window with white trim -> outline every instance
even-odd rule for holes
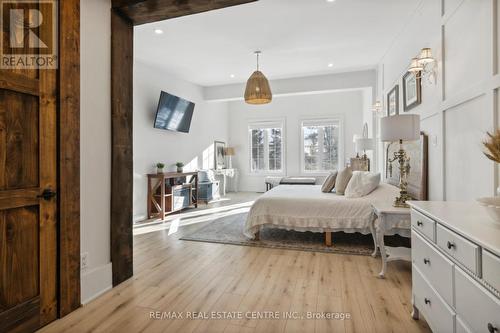
[[[253,173],[282,173],[284,166],[284,137],[283,122],[279,121],[280,122],[267,122],[251,123],[248,128],[249,135],[250,167],[250,171]]]
[[[314,120],[304,120],[301,124],[301,142],[302,172],[307,173],[323,173],[338,169],[342,164],[342,144],[341,140],[342,124],[341,120],[331,119],[318,119]]]

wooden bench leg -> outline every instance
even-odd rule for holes
[[[332,245],[332,232],[325,232],[325,243],[327,247],[331,247]]]
[[[259,241],[260,239],[260,231],[258,231],[255,235],[255,236],[254,240]]]

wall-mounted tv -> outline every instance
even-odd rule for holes
[[[155,128],[175,131],[187,133],[189,132],[191,122],[195,105],[194,103],[174,95],[162,91],[160,97],[154,124]]]

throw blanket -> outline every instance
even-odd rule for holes
[[[384,183],[368,195],[361,198],[349,198],[333,193],[321,193],[321,185],[281,185],[265,193],[255,201],[249,212],[245,226],[244,235],[253,239],[262,226],[282,228],[289,230],[322,232],[331,231],[358,232],[369,235],[373,211],[371,202],[392,202],[399,192],[397,187]]]

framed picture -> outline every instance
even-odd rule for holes
[[[411,72],[407,72],[403,77],[403,110],[406,112],[418,105],[421,104],[421,81],[420,77],[417,77],[415,73]]]
[[[226,146],[225,142],[218,141],[214,141],[214,167],[216,170],[223,169],[226,167],[224,150]]]
[[[395,85],[395,87],[388,93],[387,98],[387,116],[393,116],[399,114],[399,85]]]

